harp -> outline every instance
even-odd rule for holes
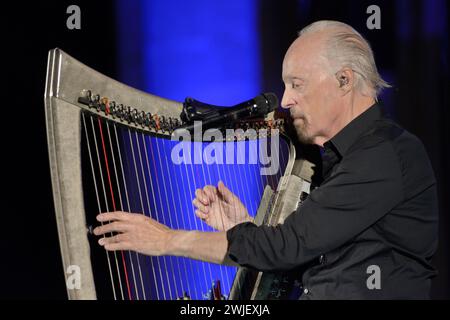
[[[214,142],[196,141],[187,142],[190,152],[184,153],[180,164],[171,158],[174,148],[184,142],[172,140],[173,132],[182,122],[183,104],[137,90],[107,77],[84,65],[59,49],[49,51],[45,95],[45,109],[49,157],[54,203],[59,239],[68,295],[70,299],[251,299],[266,299],[270,293],[274,277],[242,268],[226,267],[175,257],[148,257],[132,252],[107,252],[98,246],[90,231],[95,224],[95,216],[100,212],[119,210],[142,213],[174,228],[210,230],[203,222],[195,218],[191,202],[196,188],[222,180],[242,200],[257,223],[279,224],[300,204],[299,194],[309,192],[312,171],[310,162],[296,158],[296,151],[291,141],[281,134],[275,149],[268,128],[283,129],[282,122],[269,119],[232,124],[240,129],[244,137],[234,136],[231,140],[223,139],[222,147],[228,146],[238,156],[240,146],[249,151],[239,164],[227,165],[207,158],[199,164],[186,161],[198,154],[205,155]],[[272,173],[261,176],[262,162],[250,163],[251,146],[262,141],[271,146],[271,154],[279,158],[279,169]],[[245,136],[244,129],[253,128],[257,136]]]

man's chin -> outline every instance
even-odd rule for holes
[[[299,141],[304,144],[313,144],[313,138],[307,134],[304,130],[297,128],[296,127],[297,136]]]

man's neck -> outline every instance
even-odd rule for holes
[[[348,103],[346,107],[343,108],[344,111],[339,116],[333,124],[333,127],[329,129],[326,136],[316,137],[314,144],[318,145],[323,147],[323,144],[331,139],[352,121],[372,106],[376,102],[374,98],[366,96],[360,95],[354,95]]]

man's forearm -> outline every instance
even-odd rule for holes
[[[170,240],[167,245],[167,255],[181,256],[204,261],[220,264],[234,264],[227,256],[228,243],[226,235],[226,232],[204,232],[196,231],[174,230],[172,233]]]

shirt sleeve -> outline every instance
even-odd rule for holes
[[[349,153],[341,162],[337,170],[318,188],[311,193],[298,210],[290,215],[281,226],[259,226],[249,223],[239,224],[227,232],[228,246],[228,254],[231,259],[241,265],[264,271],[287,270],[300,266],[311,261],[317,257],[341,246],[375,223],[403,200],[401,166],[390,142],[379,142],[360,145],[356,151]]]

